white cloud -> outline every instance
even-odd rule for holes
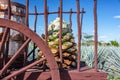
[[[120,15],[116,15],[118,16],[114,16],[113,18],[120,19]]]

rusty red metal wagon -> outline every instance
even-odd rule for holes
[[[18,13],[12,13],[11,10],[11,6],[10,8],[11,3],[10,0],[8,0],[8,9],[5,10],[8,15],[8,19],[1,19],[0,17],[0,25],[3,29],[4,27],[4,31],[1,38],[0,47],[0,79],[3,80],[106,80],[107,78],[107,74],[104,72],[98,70],[97,65],[97,21],[96,4],[96,0],[94,0],[94,20],[95,36],[95,40],[94,63],[94,68],[92,69],[86,66],[84,67],[79,67],[81,66],[80,62],[81,46],[81,30],[82,25],[81,25],[83,13],[85,13],[85,11],[84,10],[80,11],[80,4],[79,0],[76,0],[77,10],[76,12],[72,11],[73,10],[67,11],[63,11],[62,0],[60,0],[60,6],[58,11],[54,12],[48,12],[47,1],[48,0],[44,0],[44,12],[38,13],[35,6],[35,12],[33,13],[29,13],[28,10],[29,6],[29,2],[30,1],[26,0],[26,8],[25,21],[25,25],[9,20],[11,19],[11,15],[16,14],[14,15],[25,16]],[[60,49],[60,59],[62,64],[62,54],[61,43],[62,23],[62,14],[70,14],[70,22],[72,25],[71,16],[71,15],[75,13],[77,16],[78,34],[78,53],[77,64],[77,68],[73,70],[74,69],[68,70],[61,68],[63,67],[58,67],[58,65],[53,56],[46,42],[47,41],[45,41],[35,33],[36,31],[36,25],[37,15],[44,15],[45,23],[45,40],[47,40],[48,32],[47,27],[48,29],[48,15],[53,14],[58,14],[58,15],[60,18],[60,33],[59,37]],[[8,50],[7,45],[8,43],[9,45],[10,29],[16,30],[24,35],[24,41],[23,43],[13,56],[9,58],[9,56],[6,51]],[[27,61],[27,55],[29,55],[32,53],[27,53],[26,49],[30,41],[33,41],[35,45],[36,46],[42,51],[45,57],[39,60],[34,60],[34,56],[33,59],[31,62]],[[23,66],[18,69],[16,68],[10,68],[11,64],[15,62],[17,58],[21,55],[21,51],[23,54],[24,59],[23,62]],[[30,15],[35,15],[36,19],[34,24],[35,26],[34,32],[27,27],[29,26],[28,20],[28,16]],[[35,66],[39,63],[45,61],[46,61],[46,59],[49,65],[49,69],[41,69],[37,67],[33,68]],[[35,47],[34,48],[32,51],[34,51]],[[21,64],[17,64],[15,65],[19,65]],[[16,66],[11,66],[14,67]]]

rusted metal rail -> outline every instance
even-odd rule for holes
[[[5,62],[6,60],[8,56],[9,55],[3,55],[4,59],[2,61],[6,63],[4,65],[1,70],[0,68],[0,76],[2,80],[5,80],[14,78],[18,80],[22,79],[25,80],[29,80],[34,79],[38,80],[42,79],[47,80],[85,80],[106,80],[107,74],[103,72],[99,72],[98,70],[97,59],[97,48],[98,44],[97,33],[97,0],[94,0],[94,32],[95,38],[94,36],[95,41],[94,50],[94,69],[93,69],[86,67],[82,68],[80,63],[81,51],[81,45],[82,31],[82,27],[83,15],[85,12],[83,7],[82,12],[80,9],[80,0],[76,0],[76,5],[77,11],[73,11],[71,8],[69,11],[63,11],[63,0],[59,0],[60,4],[58,11],[52,12],[48,11],[47,0],[44,0],[44,12],[37,12],[37,9],[35,5],[34,10],[34,12],[33,13],[29,12],[29,0],[26,0],[26,8],[25,21],[25,25],[20,24],[12,21],[8,20],[0,19],[0,25],[4,26],[5,28],[5,30],[1,41],[0,48],[0,53],[7,39],[6,36],[8,36],[9,32],[9,29],[14,29],[20,32],[24,35],[24,40],[25,42],[23,44],[12,57],[7,63]],[[58,14],[58,16],[60,19],[60,25],[59,44],[59,52],[61,64],[63,63],[62,48],[62,28],[63,14],[69,14],[69,24],[71,31],[72,29],[72,14],[76,14],[77,18],[76,17],[78,32],[78,39],[77,46],[78,44],[77,57],[77,68],[74,70],[65,70],[62,68],[62,64],[59,68],[51,52],[48,47],[47,43],[48,37],[48,16],[51,15],[55,15],[53,14]],[[24,66],[20,69],[16,71],[10,71],[11,74],[8,75],[8,74],[7,71],[9,67],[20,54],[21,51],[23,50],[26,49],[24,52]],[[44,15],[45,34],[45,41],[36,34],[36,27],[39,14],[40,15]],[[50,69],[48,71],[40,70],[42,69],[28,70],[31,68],[41,62],[47,61]],[[40,59],[42,60],[35,61],[35,50],[38,46],[41,51],[42,51],[45,57],[45,58]],[[28,28],[29,26],[29,15],[34,15],[35,17],[34,25],[34,29],[33,31]],[[30,41],[34,41],[34,45],[33,50],[29,53],[28,54],[27,47]],[[10,4],[10,0],[8,0],[8,19],[10,19],[10,18],[12,14]],[[31,55],[32,55],[33,61],[27,65],[27,58]],[[38,75],[35,77],[36,73]],[[7,74],[7,75],[4,76],[4,74]],[[21,76],[25,75],[24,76],[24,77]],[[7,54],[6,52],[5,54]],[[31,76],[32,74],[32,78]],[[8,24],[5,24],[6,23]],[[9,42],[8,43],[9,45]],[[38,71],[35,71],[36,70]]]
[[[98,62],[97,58],[98,58],[97,54],[98,50],[97,51],[98,43],[98,37],[97,24],[97,0],[94,0],[94,41],[95,39],[94,44],[94,67],[95,71],[98,71]]]

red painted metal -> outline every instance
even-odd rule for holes
[[[37,16],[37,9],[35,5],[34,7],[35,18],[34,23],[34,30],[32,31],[36,32],[36,27],[38,14]],[[33,49],[30,53],[28,53],[27,57],[29,57],[33,52],[33,62],[35,59],[35,50],[37,47],[34,42]]]
[[[59,41],[59,50],[60,56],[61,64],[63,63],[62,50],[62,0],[60,0],[60,14],[59,12],[60,16],[60,28]],[[62,67],[63,66],[61,66],[61,67]]]
[[[53,14],[58,14],[58,17],[60,17],[60,7],[58,7],[58,12],[53,12]],[[50,15],[50,12],[49,13]]]
[[[11,4],[10,0],[8,0],[8,19],[11,19]]]
[[[103,72],[95,72],[94,69],[92,69],[85,67],[86,68],[81,68],[81,72],[76,71],[76,70],[69,71],[63,70],[65,71],[60,71],[60,74],[61,80],[106,80],[107,74]],[[27,69],[29,70],[24,73],[16,77],[18,78],[14,79],[15,80],[21,79],[20,80],[22,79],[23,80],[52,80],[50,79],[51,77],[51,73],[49,72],[44,72],[40,70],[36,69]]]
[[[9,29],[13,29],[22,33],[25,37],[25,41],[21,47],[18,50],[12,57],[8,62],[0,71],[0,75],[7,73],[6,71],[12,62],[18,57],[20,53],[24,48],[26,49],[28,48],[25,48],[31,39],[35,44],[33,49],[27,56],[27,51],[25,52],[24,57],[24,67],[18,70],[10,72],[10,73],[12,73],[7,76],[6,74],[4,78],[1,79],[4,80],[10,79],[13,80],[50,80],[106,80],[107,74],[104,72],[100,72],[98,71],[97,62],[97,42],[98,44],[97,35],[97,7],[96,9],[97,4],[97,0],[94,0],[94,29],[95,35],[94,40],[95,38],[95,43],[94,48],[95,46],[94,55],[94,69],[89,68],[87,67],[81,68],[80,62],[81,50],[81,41],[82,33],[81,35],[82,29],[83,13],[85,13],[84,9],[83,8],[81,12],[80,9],[80,0],[76,0],[76,3],[77,11],[72,11],[72,9],[69,10],[71,11],[63,11],[63,2],[64,1],[60,0],[60,6],[56,12],[48,12],[47,1],[48,0],[44,0],[44,12],[37,12],[36,6],[35,8],[35,12],[33,13],[29,13],[29,0],[26,0],[26,12],[25,25],[20,24],[16,22],[5,19],[0,19],[0,25],[4,26],[6,30],[5,31],[3,35],[2,40],[0,47],[0,52],[4,44],[6,40],[7,39],[5,39],[9,31],[7,30]],[[70,14],[69,21],[70,19],[70,27],[72,27],[72,14],[77,14],[77,18],[78,34],[78,52],[77,65],[77,69],[75,70],[64,70],[62,69],[61,68],[59,72],[59,68],[48,46],[46,42],[47,42],[48,32],[48,15],[51,14],[58,14],[58,15],[60,18],[60,25],[59,44],[59,50],[61,63],[63,63],[62,52],[62,26],[63,14]],[[36,32],[37,16],[40,15],[44,15],[45,29],[45,41],[35,33]],[[38,46],[45,56],[46,57],[36,61],[35,61],[26,66],[26,61],[28,56],[31,55],[32,51],[34,54],[34,52],[37,47]],[[45,60],[47,60],[48,64],[49,64],[50,70],[46,70],[46,71],[39,69],[41,70],[35,69],[31,69],[32,67],[41,62]],[[28,20],[29,15],[35,15],[34,30],[34,32],[27,27],[29,26]],[[9,20],[11,15],[10,0],[7,0],[10,2],[8,3],[9,7],[8,12],[9,18]],[[33,55],[33,59],[34,61],[34,56],[36,55]],[[61,66],[60,68],[63,66],[61,64]],[[0,63],[1,65],[1,61]]]
[[[19,55],[21,51],[25,48],[30,41],[29,37],[25,42],[17,51],[13,56],[5,65],[1,70],[0,73],[1,76],[7,69],[15,60]]]
[[[81,26],[82,28],[83,19],[83,15],[85,11],[84,12],[84,8],[82,8],[81,19]]]
[[[81,50],[81,35],[82,37],[81,33],[82,29],[81,27],[80,16],[80,4],[79,0],[76,0],[77,6],[77,20],[78,32],[78,54],[77,58],[78,56],[77,65],[77,70],[80,71],[80,62]]]
[[[69,18],[70,22],[70,28],[72,31],[72,9],[70,9],[70,14]]]
[[[5,52],[3,52],[3,65],[5,65],[7,61],[8,57],[8,52],[9,54],[8,50],[9,52],[9,41],[10,33],[10,29],[8,29],[7,35],[6,48],[4,45]],[[10,21],[11,17],[11,4],[10,0],[8,0],[8,18]]]
[[[36,28],[37,20],[37,14],[35,15],[34,28],[34,32],[36,32]],[[35,51],[36,47],[34,42],[33,49],[33,62],[35,59]],[[34,9],[35,13],[37,13],[37,9],[35,5]]]
[[[28,21],[29,17],[29,14],[28,16],[29,12],[29,0],[26,0],[26,11],[25,18],[25,22],[26,26],[30,27],[29,26],[29,19]]]
[[[3,46],[5,43],[7,36],[8,30],[10,29],[6,28],[5,29],[5,33],[4,31],[3,37],[0,44],[0,53],[1,53]]]
[[[6,63],[7,59],[7,55],[5,55],[4,50],[5,45],[4,47],[5,41],[7,41],[7,39],[8,35],[7,35],[9,31],[9,29],[7,28],[5,28],[5,33],[4,31],[3,37],[0,44],[0,54],[3,54],[3,59],[1,60],[1,64],[3,64],[4,65]],[[1,66],[2,66],[3,65],[1,65]]]
[[[70,13],[74,14],[78,13],[75,11],[71,11],[73,12],[68,11],[64,11],[61,13],[66,14],[70,14]],[[59,8],[58,7],[58,11],[54,12],[48,12],[48,14],[59,14],[60,10],[59,12]],[[44,15],[44,12],[37,12],[37,15]],[[29,15],[35,15],[35,13],[30,12]],[[86,13],[84,12],[79,12],[82,13]]]
[[[13,29],[22,33],[27,37],[33,41],[35,44],[36,42],[36,44],[44,54],[47,61],[48,61],[50,67],[51,77],[52,75],[52,80],[60,80],[60,78],[59,69],[57,64],[50,50],[47,45],[36,33],[31,30],[26,26],[13,21],[12,21],[5,19],[0,19],[0,25],[5,26],[9,28]],[[3,73],[1,71],[0,69],[0,73]],[[16,76],[17,76],[17,74],[13,75]],[[57,76],[54,76],[55,75]]]
[[[34,49],[29,52],[27,56],[28,57],[34,52],[37,47],[36,44],[34,48]]]
[[[29,26],[29,14],[28,16],[29,10],[29,0],[26,0],[26,5],[25,9],[26,7],[25,18],[25,24],[28,28]],[[24,61],[23,65],[25,66],[27,61],[27,48],[26,48],[23,54],[24,54]],[[24,35],[24,40],[26,40],[27,39]]]
[[[48,11],[47,4],[47,0],[44,0],[44,17],[45,21],[44,19],[45,25],[45,42],[47,42],[48,38]]]
[[[97,0],[94,0],[94,41],[95,39],[94,44],[94,67],[95,71],[98,71],[98,68],[97,61],[98,63],[97,56],[98,58],[97,53],[98,49],[97,51],[98,43],[98,36],[97,32],[98,34],[97,29]]]
[[[38,17],[37,14],[37,9],[35,5],[34,9],[35,15],[34,27],[34,32],[36,32],[36,30],[37,18]]]
[[[12,74],[11,74],[1,80],[6,80],[10,79],[10,78],[20,74],[27,70],[28,69],[32,67],[41,62],[45,60],[45,58],[41,58],[43,59],[38,60],[31,64],[22,68],[22,69],[16,71]]]

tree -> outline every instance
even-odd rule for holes
[[[91,35],[87,34],[88,33],[83,33],[82,44],[87,45],[88,46],[93,44],[94,42],[93,37],[95,36]]]
[[[112,46],[119,47],[119,43],[118,42],[114,40],[113,42],[113,40],[111,41],[110,42],[110,43]]]

